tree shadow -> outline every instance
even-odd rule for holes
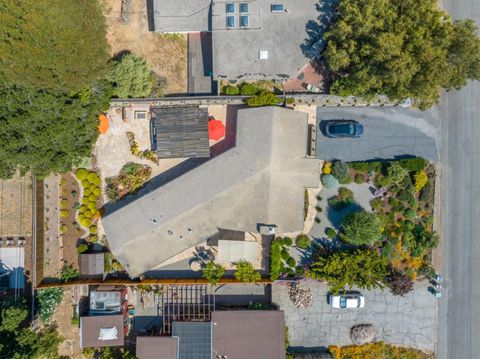
[[[340,210],[335,210],[330,206],[328,206],[327,211],[327,216],[330,222],[334,228],[339,229],[344,218],[347,214],[355,212],[363,209],[360,205],[356,203],[353,203],[348,206]]]
[[[320,0],[316,5],[316,9],[319,14],[317,20],[309,20],[306,25],[306,29],[307,37],[300,46],[303,53],[308,59],[318,59],[325,45],[325,41],[323,36],[330,26],[330,25],[336,14],[336,8],[339,0]]]

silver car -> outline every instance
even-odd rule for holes
[[[365,304],[365,299],[362,294],[356,293],[347,293],[343,294],[338,294],[336,295],[330,294],[327,298],[328,303],[334,308],[343,309],[359,308],[363,308]]]

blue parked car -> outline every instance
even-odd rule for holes
[[[329,137],[336,138],[345,138],[343,137],[356,138],[361,137],[363,133],[363,126],[359,123],[355,121],[351,120],[332,120],[327,123],[325,129],[325,135]]]

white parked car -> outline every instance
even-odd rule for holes
[[[345,293],[347,294],[329,295],[327,299],[329,304],[334,308],[344,309],[355,308],[363,308],[365,304],[365,298],[360,294],[353,294]]]

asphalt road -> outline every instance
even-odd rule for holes
[[[321,131],[317,130],[316,148],[317,157],[330,160],[335,159],[346,161],[354,161],[367,160],[376,158],[387,159],[408,155],[420,156],[432,161],[437,161],[438,147],[437,141],[440,135],[438,113],[434,110],[427,112],[411,109],[405,109],[397,107],[365,108],[354,107],[350,108],[343,107],[329,108],[317,107],[317,129],[319,123],[322,127],[322,122],[334,119],[355,119],[364,126],[364,135],[360,138],[329,138],[324,136]]]
[[[440,160],[442,164],[441,184],[442,188],[442,269],[447,282],[443,297],[440,301],[437,346],[437,354],[439,359],[469,359],[480,358],[480,269],[480,126],[480,84],[474,81],[461,90],[444,94],[439,107],[442,123]],[[480,25],[480,0],[444,0],[444,7],[455,19],[472,18]]]

